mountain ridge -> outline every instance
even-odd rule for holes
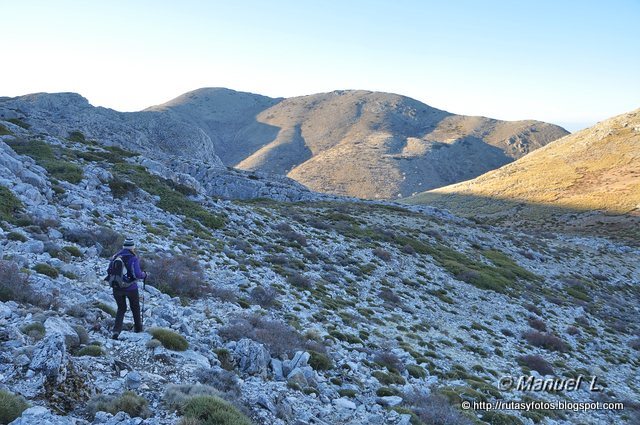
[[[538,148],[568,132],[558,126],[531,120],[509,122],[483,117],[460,116],[435,108],[404,95],[364,90],[337,90],[330,92],[265,101],[250,114],[257,113],[255,122],[248,122],[242,129],[233,124],[230,132],[221,126],[204,125],[224,163],[241,169],[265,171],[289,176],[315,191],[366,198],[393,198],[429,187],[438,187],[495,168]],[[228,96],[233,92],[238,96],[260,96],[212,87],[188,93],[156,107],[152,110],[169,110],[180,113],[183,119],[192,119],[203,97]],[[456,149],[447,155],[431,153],[436,149],[456,144]],[[471,159],[462,165],[456,162]],[[217,105],[221,102],[215,99],[212,104]]]

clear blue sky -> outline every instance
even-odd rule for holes
[[[417,0],[233,1],[122,1],[22,0],[0,2],[2,57],[0,68],[0,95],[12,96],[41,91],[72,91],[81,93],[93,104],[121,110],[136,110],[168,100],[186,91],[205,86],[219,86],[273,96],[293,96],[340,89],[366,89],[401,93],[450,112],[507,119],[538,119],[553,122],[575,130],[620,113],[640,107],[640,0],[582,1],[421,1]]]

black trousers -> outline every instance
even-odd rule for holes
[[[120,333],[122,329],[124,317],[127,309],[127,300],[128,298],[130,308],[132,312],[134,320],[134,329],[137,333],[142,331],[142,323],[140,309],[139,295],[138,290],[132,291],[127,291],[115,289],[113,291],[113,295],[118,307],[113,332],[116,333]]]

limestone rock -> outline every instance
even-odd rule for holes
[[[256,375],[265,376],[268,370],[268,366],[271,358],[267,349],[261,344],[249,339],[243,338],[236,345],[234,349],[234,357],[241,372],[251,375]]]
[[[76,331],[68,322],[61,318],[55,317],[51,317],[46,320],[44,324],[47,334],[58,334],[63,336],[66,344],[71,347],[75,347],[80,344],[80,340],[78,335]]]

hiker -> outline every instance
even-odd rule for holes
[[[135,243],[132,239],[128,238],[124,241],[122,249],[111,257],[108,273],[106,280],[110,283],[113,289],[113,295],[118,307],[113,332],[112,338],[117,340],[122,329],[124,317],[127,309],[127,298],[134,318],[134,331],[138,333],[142,331],[142,322],[138,289],[137,280],[147,278],[147,273],[142,271],[140,267],[140,262],[135,250]]]

